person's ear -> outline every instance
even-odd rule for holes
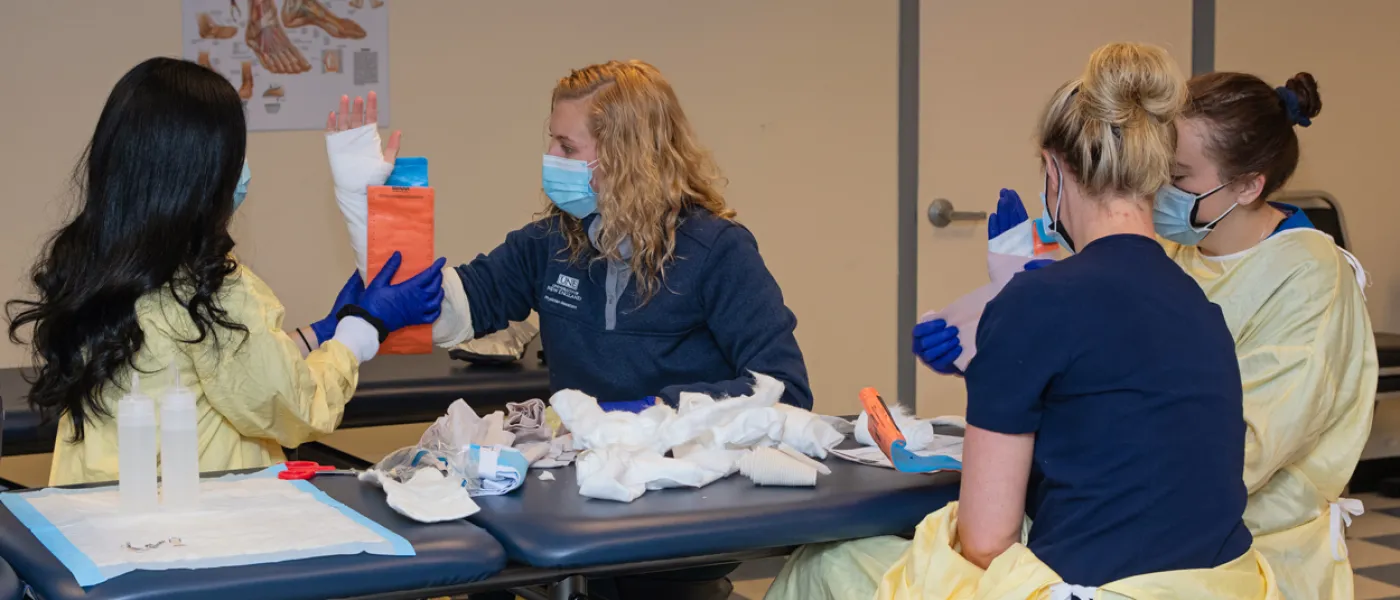
[[[1061,183],[1060,180],[1062,173],[1055,168],[1056,162],[1052,154],[1046,150],[1041,150],[1043,168],[1046,175],[1046,188],[1045,192],[1047,199],[1055,197]]]
[[[1241,177],[1233,186],[1236,192],[1236,203],[1240,205],[1249,205],[1260,199],[1265,185],[1266,179],[1264,175],[1255,173]]]

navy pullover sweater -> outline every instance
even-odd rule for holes
[[[760,257],[755,238],[745,227],[702,210],[688,210],[676,232],[676,259],[669,264],[664,287],[642,306],[628,264],[584,259],[582,265],[570,263],[566,240],[560,230],[558,217],[535,222],[508,235],[504,244],[457,269],[468,297],[475,336],[487,335],[537,312],[553,390],[578,389],[604,402],[631,401],[654,395],[675,406],[681,392],[701,392],[718,398],[750,394],[753,371],[774,377],[787,384],[782,402],[809,410],[813,406],[807,371],[794,334],[796,317],[785,305],[780,288]]]

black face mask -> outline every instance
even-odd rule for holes
[[[1071,235],[1064,227],[1064,223],[1058,220],[1058,215],[1063,203],[1063,175],[1057,160],[1052,155],[1051,159],[1060,183],[1057,193],[1057,203],[1054,215],[1051,215],[1048,206],[1048,188],[1050,179],[1047,171],[1044,189],[1041,196],[1044,213],[1045,225],[1048,232],[1056,232],[1063,240],[1067,249],[1072,253],[1076,252],[1076,246]]]

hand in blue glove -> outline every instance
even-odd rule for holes
[[[338,320],[337,316],[342,308],[347,305],[359,303],[365,288],[360,275],[357,269],[340,291],[336,298],[332,309],[327,317],[310,325],[317,338],[317,343],[321,345],[333,337]]]
[[[656,397],[650,396],[640,400],[612,402],[604,402],[600,403],[600,407],[606,412],[612,412],[617,411],[635,413],[639,413],[655,405],[660,404],[660,400]]]
[[[1027,262],[1024,266],[1024,271],[1031,271],[1040,269],[1056,261],[1049,259],[1038,259]]]
[[[393,332],[408,326],[430,324],[439,317],[444,296],[441,271],[446,258],[439,258],[429,268],[409,279],[397,284],[390,283],[401,263],[401,253],[395,252],[389,259],[379,273],[366,288],[357,306],[379,321],[387,332]]]
[[[913,331],[913,350],[923,363],[936,372],[947,375],[961,374],[960,370],[953,363],[963,351],[958,338],[959,330],[955,327],[949,327],[943,319],[936,319],[916,325]]]
[[[992,239],[1028,220],[1029,218],[1023,203],[1017,193],[1010,189],[1001,189],[996,211],[988,217],[988,240]]]

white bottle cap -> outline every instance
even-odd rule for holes
[[[148,422],[154,424],[155,420],[155,403],[153,399],[141,393],[138,373],[133,372],[132,383],[129,394],[120,399],[118,405],[118,420],[133,424],[143,424]]]
[[[173,360],[170,367],[174,374],[174,381],[172,387],[162,399],[161,404],[162,411],[193,411],[195,406],[195,396],[191,390],[183,385],[181,379],[181,374]]]

